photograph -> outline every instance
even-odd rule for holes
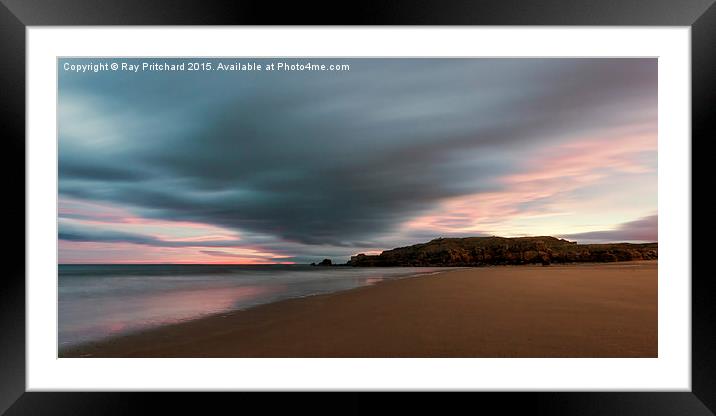
[[[707,245],[698,243],[697,183],[710,176],[693,169],[713,122],[715,0],[624,0],[618,4],[557,0],[530,5],[520,1],[360,3],[348,9],[252,2],[114,2],[102,0],[0,0],[2,121],[6,160],[7,277],[0,280],[0,415],[51,415],[194,414],[257,407],[275,414],[307,410],[314,414],[431,411],[453,413],[477,404],[504,414],[713,416],[716,408],[715,313],[709,275],[693,267]],[[291,400],[266,400],[265,393],[291,393]]]
[[[57,277],[57,322],[57,358],[659,358],[658,211],[659,60],[655,57],[178,57],[57,57]]]

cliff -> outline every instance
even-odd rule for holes
[[[599,244],[582,244],[552,237],[526,237],[514,238],[492,237],[470,237],[468,238],[438,238],[426,243],[384,251],[379,255],[371,255],[359,254],[352,257],[347,265],[376,267],[395,266],[473,266],[498,265],[541,264],[583,262],[608,262],[658,259],[658,243],[639,244],[621,243]]]

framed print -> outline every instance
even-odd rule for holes
[[[3,281],[2,411],[11,414],[124,414],[171,404],[183,412],[204,412],[237,400],[233,395],[186,395],[176,392],[334,391],[329,402],[307,394],[276,405],[286,412],[298,407],[335,413],[337,405],[352,413],[375,406],[373,391],[463,391],[465,401],[486,400],[512,414],[525,412],[617,414],[714,414],[713,315],[707,278],[693,272],[692,215],[692,143],[704,141],[712,107],[716,9],[707,0],[680,4],[628,2],[618,8],[554,1],[532,10],[500,3],[360,6],[354,13],[322,17],[292,6],[277,11],[257,3],[157,5],[2,1],[3,117],[8,147],[10,198],[8,223],[21,240],[8,245],[9,271]],[[464,406],[456,396],[433,404],[422,396],[407,400],[418,408]]]

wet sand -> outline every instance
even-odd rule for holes
[[[456,270],[433,275],[388,281],[372,286],[336,293],[289,300],[158,328],[60,351],[60,357],[657,357],[657,261],[543,266],[502,266]]]

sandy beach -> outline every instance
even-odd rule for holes
[[[87,344],[60,351],[59,357],[657,357],[657,261],[613,263],[540,266],[501,266],[455,270],[437,274],[390,281],[337,293],[287,300],[163,327]]]

